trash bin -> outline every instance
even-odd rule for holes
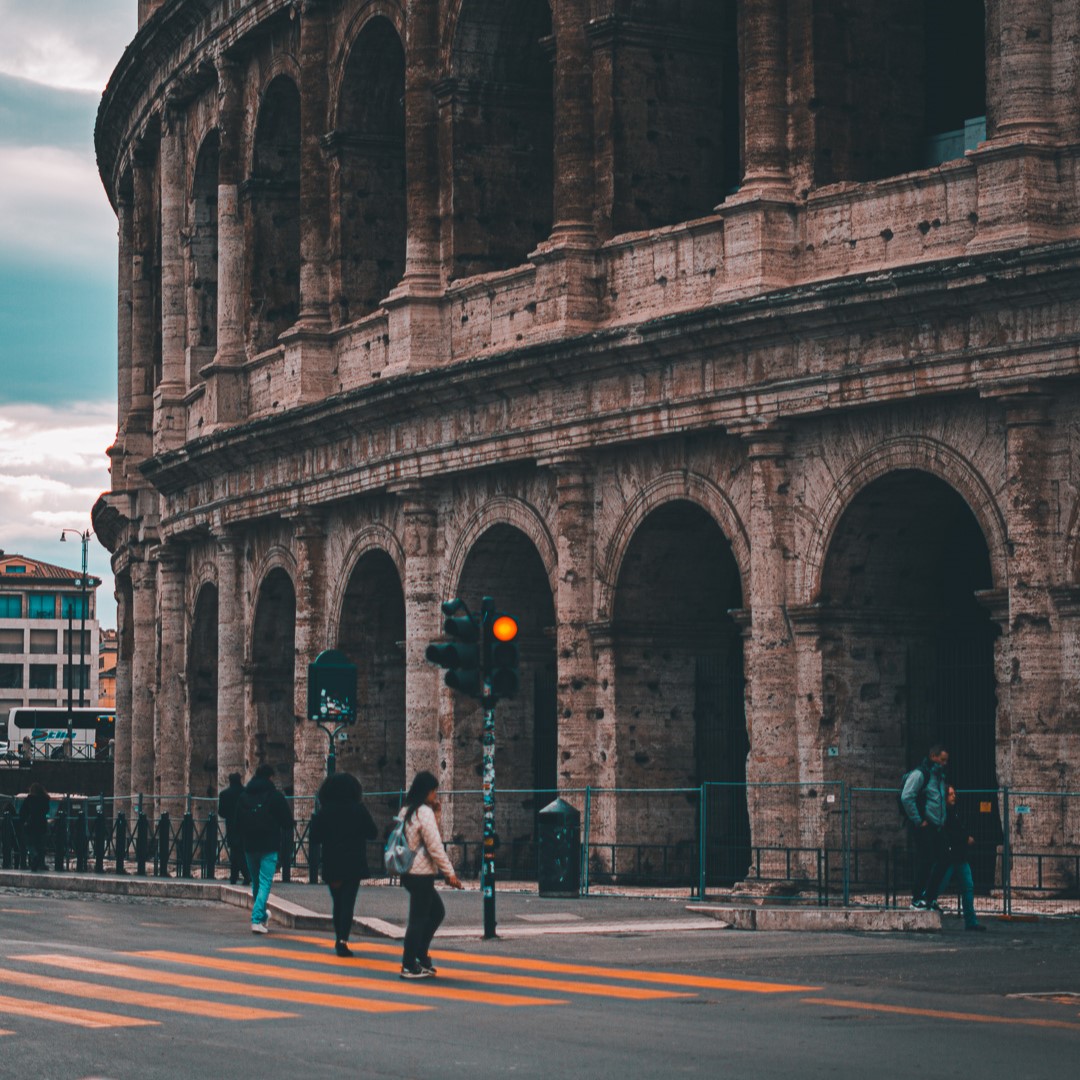
[[[580,812],[559,797],[538,812],[538,883],[540,896],[557,897],[578,897],[580,888]]]

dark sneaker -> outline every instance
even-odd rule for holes
[[[915,910],[927,910],[927,906],[925,901],[921,899],[911,901],[910,909]]]
[[[338,957],[351,957],[354,955],[348,945],[345,941],[340,940],[336,942],[335,950]]]
[[[414,963],[410,965],[403,965],[400,974],[401,979],[425,979],[432,977],[432,972],[425,969],[418,963]]]
[[[422,970],[426,971],[429,975],[434,976],[437,974],[437,969],[430,956],[424,956],[419,958],[418,963]]]

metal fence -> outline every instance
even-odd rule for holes
[[[818,784],[706,784],[695,788],[499,790],[496,805],[496,877],[501,881],[537,881],[540,810],[558,796],[579,813],[580,893],[632,887],[680,891],[701,898],[812,905],[907,906],[911,898],[913,853],[894,790],[851,787],[837,782]],[[978,911],[995,915],[1080,915],[1080,792],[1020,792],[1004,789],[960,792],[960,809],[975,841],[970,854]],[[61,799],[50,825],[48,863],[57,870],[202,878],[226,877],[230,860],[215,800],[181,797],[160,802],[186,808],[180,815],[153,814],[149,800]],[[478,878],[482,859],[483,829],[482,791],[442,791],[442,825],[448,853],[461,877]],[[292,798],[293,832],[282,836],[279,866],[283,880],[318,881],[318,852],[312,850],[308,828],[315,805],[311,798]],[[369,845],[368,860],[374,876],[382,876],[381,845],[401,804],[403,791],[367,793],[365,800],[381,836]],[[0,815],[0,847],[5,868],[27,866],[26,841],[11,805]]]

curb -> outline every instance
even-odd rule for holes
[[[790,908],[755,906],[709,905],[691,905],[685,910],[719,920],[736,930],[829,932],[834,931],[895,932],[940,932],[942,928],[941,916],[939,912],[904,909],[822,908]]]

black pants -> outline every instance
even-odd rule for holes
[[[230,838],[227,833],[226,844],[230,860],[230,880],[234,885],[241,876],[245,885],[250,884],[250,875],[243,846],[237,838]]]
[[[931,892],[936,896],[935,886],[943,874],[946,864],[946,854],[943,831],[939,828],[929,823],[926,827],[917,827],[913,829],[915,849],[912,896],[913,901],[920,899]]]
[[[332,899],[333,909],[333,923],[337,941],[348,941],[352,925],[356,900],[360,885],[360,878],[354,878],[341,881],[327,882]]]
[[[410,896],[409,912],[403,947],[403,966],[412,966],[421,957],[427,958],[431,942],[445,915],[445,907],[435,888],[436,877],[429,875],[419,875],[403,874],[400,881]]]

